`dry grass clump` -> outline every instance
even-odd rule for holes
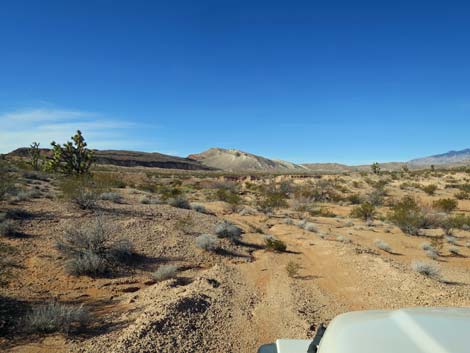
[[[103,200],[110,201],[116,203],[122,203],[123,199],[121,195],[119,193],[115,192],[105,192],[100,195],[100,199]]]
[[[290,278],[294,278],[298,276],[299,271],[301,268],[301,266],[299,264],[292,261],[289,261],[286,266],[286,271],[287,273]]]
[[[217,237],[213,235],[209,234],[200,234],[195,240],[195,242],[197,247],[206,251],[214,251],[218,249],[219,247],[219,243]]]
[[[60,188],[63,198],[75,204],[82,209],[94,209],[102,191],[91,178],[87,177],[68,177],[61,180],[60,184]]]
[[[392,253],[393,252],[391,246],[383,240],[378,239],[374,241],[375,246],[380,249],[388,253]]]
[[[276,238],[271,235],[266,235],[264,239],[266,249],[270,251],[281,252],[282,252],[286,251],[287,247],[287,245],[282,241]]]
[[[182,195],[181,195],[176,196],[176,197],[168,199],[168,204],[173,207],[185,209],[190,209],[191,207],[189,202],[186,198],[186,197]]]
[[[13,236],[17,234],[17,229],[16,224],[15,222],[11,220],[6,219],[0,222],[0,235],[3,236]]]
[[[61,238],[57,239],[55,247],[67,260],[65,267],[68,274],[77,275],[101,276],[108,273],[114,268],[128,262],[132,257],[134,253],[132,243],[126,239],[113,239],[110,228],[104,224],[103,220],[99,218],[91,225],[87,225],[76,227],[70,227],[66,230]]]
[[[233,242],[237,242],[241,237],[243,232],[242,229],[231,223],[225,220],[216,225],[214,233],[220,238],[227,238],[233,241]]]
[[[420,261],[413,261],[411,265],[412,270],[418,273],[428,277],[435,278],[439,277],[440,273],[440,268],[436,265],[437,264]]]
[[[191,209],[195,211],[200,213],[207,214],[208,212],[204,205],[203,205],[196,203],[191,203],[190,206]]]
[[[174,265],[162,265],[156,271],[152,273],[152,277],[154,280],[159,282],[162,281],[174,278],[176,278],[178,269],[178,267]]]
[[[24,321],[24,326],[28,332],[50,333],[59,332],[66,334],[73,332],[78,332],[87,326],[91,318],[89,312],[82,306],[74,306],[53,302],[46,304],[32,309],[32,310],[26,317]]]

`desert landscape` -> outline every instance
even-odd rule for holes
[[[63,168],[68,163],[64,153],[54,169],[42,168],[54,158],[52,152],[32,146],[3,155],[1,159],[0,212],[1,255],[0,344],[4,352],[255,352],[260,345],[282,337],[311,338],[319,324],[328,322],[338,314],[354,310],[444,306],[470,307],[470,172],[463,157],[445,164],[441,157],[428,159],[433,163],[401,163],[353,167],[323,164],[314,166],[275,161],[240,151],[217,149],[184,158],[120,151],[95,151],[89,162],[75,170]],[[90,150],[74,144],[73,152],[85,161]]]

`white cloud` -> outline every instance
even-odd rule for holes
[[[61,143],[67,141],[78,130],[82,131],[90,148],[138,148],[142,141],[136,141],[129,139],[130,130],[141,127],[137,123],[121,119],[112,118],[99,113],[75,110],[35,108],[37,109],[25,109],[0,113],[0,147],[0,153],[7,153],[19,147],[29,146],[34,141],[40,142],[41,147],[49,147],[52,140]]]

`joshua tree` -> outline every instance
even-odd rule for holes
[[[31,162],[30,162],[34,170],[39,170],[40,166],[40,152],[39,147],[40,143],[36,142],[33,142],[30,146],[30,150]]]
[[[376,162],[371,165],[372,172],[375,174],[380,174],[380,170],[381,170],[379,163]]]
[[[47,162],[46,168],[53,171],[60,171],[66,174],[73,175],[82,175],[88,173],[93,161],[93,152],[86,148],[87,145],[80,130],[78,130],[76,134],[71,139],[73,140],[66,143],[62,146],[53,141],[51,144],[53,148],[52,151],[52,156]]]

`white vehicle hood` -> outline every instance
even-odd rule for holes
[[[340,315],[331,322],[319,346],[319,353],[470,353],[470,308],[417,308],[415,309],[405,309],[393,311],[375,311],[353,312]]]

